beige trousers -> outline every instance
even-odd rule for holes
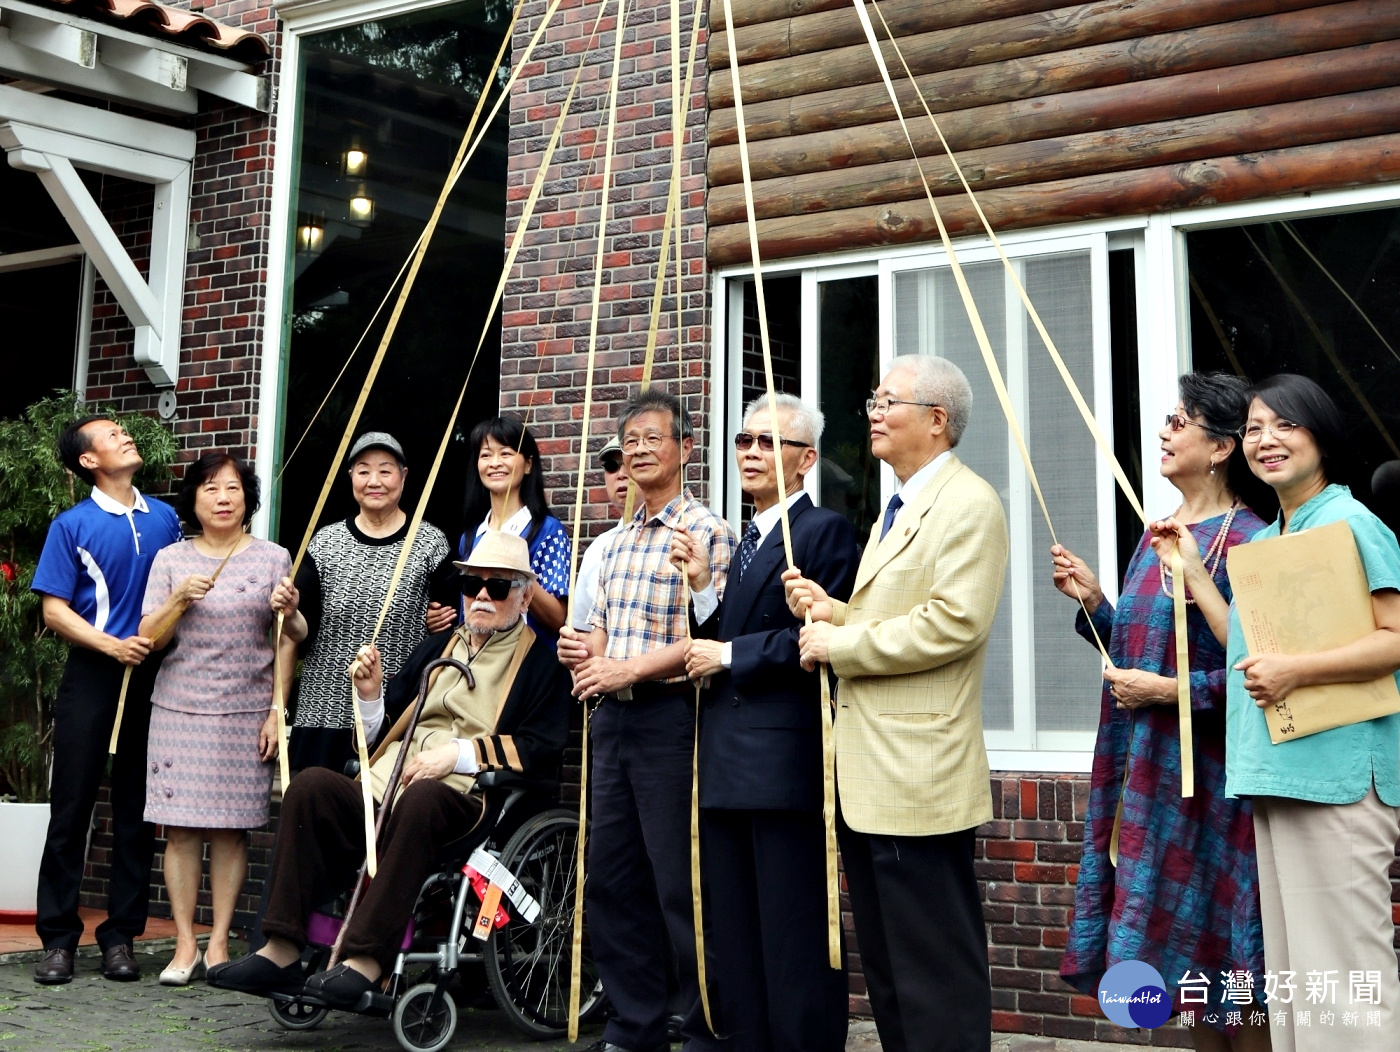
[[[1268,1002],[1273,1052],[1396,1052],[1400,1047],[1400,995],[1389,872],[1400,836],[1400,810],[1381,803],[1373,788],[1363,800],[1351,805],[1327,805],[1280,798],[1254,798],[1254,811],[1266,969],[1275,974],[1294,971],[1292,1003]],[[1309,1000],[1308,974],[1316,972],[1321,1000]],[[1370,984],[1376,977],[1381,981],[1370,1004]],[[1353,973],[1358,973],[1359,988],[1353,991]],[[1256,989],[1263,989],[1262,977],[1256,977]]]

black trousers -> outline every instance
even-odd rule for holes
[[[603,1039],[636,1052],[665,1048],[669,977],[674,960],[684,1005],[690,1006],[698,999],[690,872],[690,801],[695,712],[692,695],[679,694],[643,702],[602,701],[591,721],[591,802],[585,906],[594,958],[616,1014],[607,1024]]]
[[[306,946],[306,923],[313,908],[350,888],[365,858],[364,816],[361,787],[354,780],[323,768],[310,768],[295,776],[284,794],[262,928],[264,935],[286,938],[300,949]],[[438,850],[474,829],[484,810],[481,796],[463,794],[437,780],[414,782],[398,796],[383,836],[377,875],[369,884],[350,921],[342,947],[342,959],[364,954],[375,958],[385,972],[391,971],[422,884],[436,868]]]
[[[933,836],[888,836],[855,832],[838,821],[838,834],[867,989],[883,1052],[986,1052],[990,1049],[991,1007],[986,934],[973,861],[975,829]]]
[[[56,696],[54,728],[54,760],[50,796],[51,816],[38,878],[36,930],[46,949],[61,948],[76,951],[83,928],[78,909],[89,828],[100,782],[107,766],[108,748],[125,667],[114,659],[85,648],[73,646]],[[132,671],[116,755],[112,758],[111,797],[113,843],[108,884],[108,917],[96,929],[96,939],[103,951],[117,944],[129,944],[145,930],[150,892],[150,877],[154,845],[154,826],[143,819],[146,796],[146,760],[151,694],[161,657],[153,655]]]
[[[849,1018],[846,968],[828,967],[824,827],[820,811],[703,809],[701,813],[702,870],[705,898],[707,976],[718,1040],[705,1030],[702,1007],[697,1004],[687,1020],[686,1033],[695,1035],[686,1049],[723,1049],[735,1052],[844,1052]]]

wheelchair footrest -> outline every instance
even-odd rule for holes
[[[271,993],[266,995],[272,1000],[281,1004],[291,1005],[295,1004],[363,1015],[387,1018],[392,1015],[396,1003],[392,997],[377,991],[366,991],[353,1006],[336,1005],[310,994]]]

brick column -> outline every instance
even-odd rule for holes
[[[501,408],[523,417],[540,442],[551,506],[570,528],[579,449],[606,129],[606,98],[616,26],[612,7],[595,40],[587,39],[601,0],[566,0],[542,39],[511,97],[507,232],[512,237],[571,81],[582,60],[585,69],[542,195],[506,290],[503,308]],[[639,389],[672,161],[669,0],[639,0],[629,8],[620,75],[617,125],[602,282],[590,450],[600,448],[620,403]],[[662,308],[654,382],[680,394],[697,427],[696,452],[688,473],[689,485],[704,500],[708,475],[703,438],[713,405],[707,364],[708,308],[704,258],[705,32],[701,30],[683,147],[681,236],[684,273],[679,316],[671,282]],[[584,519],[589,536],[605,530],[607,512],[601,474],[590,462]],[[543,17],[547,0],[528,0],[512,45],[516,62]],[[687,45],[696,0],[681,3],[682,48]]]

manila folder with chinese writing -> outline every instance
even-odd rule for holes
[[[1358,640],[1376,629],[1368,580],[1350,526],[1343,520],[1319,528],[1231,547],[1226,567],[1249,654],[1304,654],[1335,648]],[[1400,694],[1393,676],[1387,675],[1373,681],[1300,687],[1282,701],[1263,708],[1273,744],[1400,712]]]

